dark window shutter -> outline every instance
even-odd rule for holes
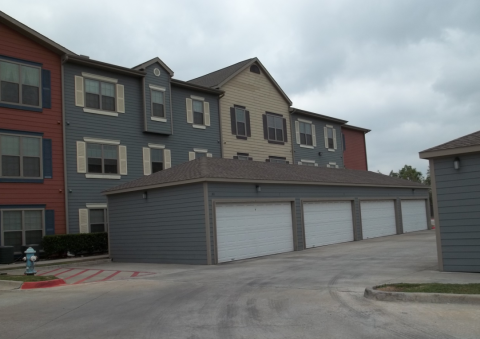
[[[263,125],[264,135],[264,139],[267,139],[268,141],[268,128],[267,121],[267,117],[265,114],[262,116],[263,120]]]
[[[54,210],[45,210],[45,235],[54,235],[55,233],[55,225]]]
[[[231,121],[231,126],[232,134],[236,135],[237,133],[236,125],[236,121],[235,108],[231,107],[230,109]]]
[[[246,125],[247,137],[251,137],[251,133],[250,120],[250,115],[249,111],[245,111],[246,119]]]
[[[283,119],[283,124],[284,134],[283,132],[284,136],[284,142],[288,142],[287,132],[287,128],[286,119]]]
[[[269,162],[270,162],[270,159],[267,159],[264,161]]]
[[[233,159],[238,159],[238,156],[233,156]]]
[[[42,69],[42,107],[45,108],[51,108],[51,71]]]
[[[253,158],[252,157],[248,157],[248,160],[253,160]]]
[[[53,176],[53,171],[52,150],[52,140],[50,139],[43,139],[43,172],[44,178],[49,178],[50,180]]]

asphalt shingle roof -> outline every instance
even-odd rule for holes
[[[257,181],[296,182],[300,183],[305,182],[345,185],[355,185],[397,187],[412,187],[427,188],[425,185],[407,180],[390,177],[382,174],[367,171],[305,166],[229,159],[201,157],[202,158],[187,162],[175,167],[155,173],[109,189],[103,192],[108,194],[118,191],[148,188],[159,185],[176,183],[180,184],[186,181],[198,179],[220,179],[227,182],[237,180]]]
[[[208,87],[216,87],[251,61],[256,58],[251,58],[221,69],[210,73],[200,77],[187,81],[197,85]]]
[[[447,150],[458,148],[474,146],[480,146],[480,131],[478,131],[467,135],[453,140],[431,148],[425,150],[419,153]]]

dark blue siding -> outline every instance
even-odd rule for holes
[[[443,259],[443,270],[448,271],[480,272],[480,153],[476,154],[459,156],[462,165],[458,171],[453,168],[453,163],[455,156],[434,160],[435,177],[437,193],[438,208],[441,242],[441,247]]]
[[[166,70],[157,63],[155,63],[146,68],[145,87],[145,94],[146,100],[145,104],[146,112],[146,131],[156,133],[167,134],[172,134],[172,115],[170,99],[171,95],[170,84],[170,75]],[[151,120],[151,90],[149,85],[159,86],[165,88],[164,97],[165,115],[168,122],[162,122]],[[154,76],[154,70],[157,67],[160,71],[160,76]]]
[[[50,180],[53,176],[52,147],[52,140],[50,139],[43,139],[43,170],[43,174],[44,178],[49,178]]]

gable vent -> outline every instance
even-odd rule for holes
[[[255,74],[260,74],[260,70],[258,66],[259,65],[253,64],[255,65],[251,65],[250,68],[250,72],[257,73]]]

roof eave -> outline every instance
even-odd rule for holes
[[[225,93],[224,91],[213,88],[197,85],[183,81],[176,79],[171,79],[171,83],[172,85],[184,88],[197,90],[217,95],[221,95]]]
[[[419,152],[419,157],[422,159],[426,159],[442,157],[464,154],[480,152],[480,145],[476,145],[474,146],[462,147],[442,150],[430,151],[426,150],[426,151]]]
[[[168,67],[160,58],[156,57],[152,59],[134,67],[131,69],[139,71],[155,63],[159,63],[164,69],[166,69],[170,76],[172,77],[175,75],[174,74],[173,70]]]
[[[304,115],[329,121],[335,122],[340,124],[343,125],[348,121],[323,115],[316,113],[307,111],[292,107],[290,110],[291,115],[292,114],[297,114]]]
[[[133,70],[131,69],[115,65],[98,61],[83,57],[69,55],[65,58],[65,62],[69,62],[84,65],[93,67],[105,70],[132,76],[143,77],[147,74],[142,71]]]
[[[356,130],[361,131],[365,133],[367,133],[371,131],[370,129],[366,129],[364,128],[351,125],[348,125],[346,124],[342,126],[344,128]]]

